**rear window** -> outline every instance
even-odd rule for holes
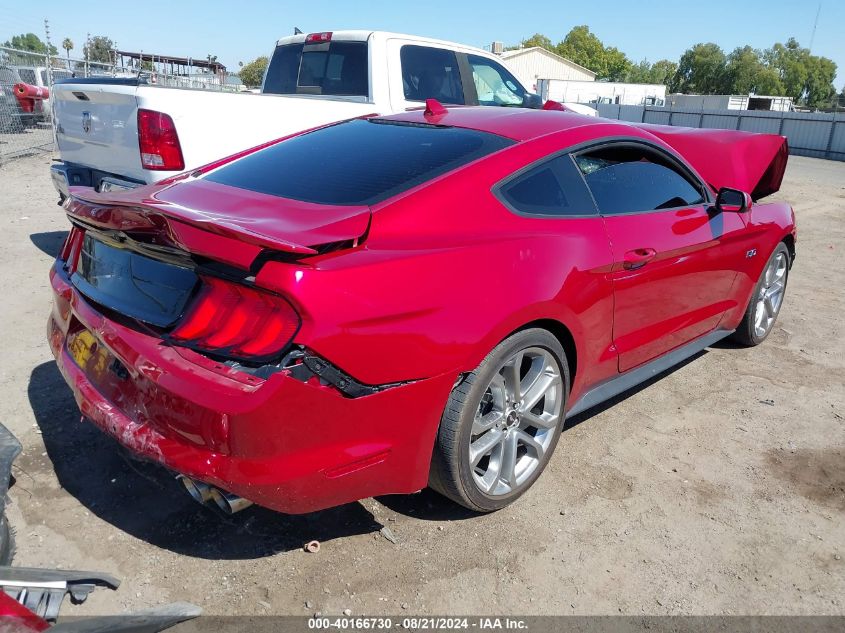
[[[368,48],[366,42],[335,41],[326,43],[308,44],[293,44],[277,46],[267,71],[263,92],[273,94],[310,94],[344,96],[368,96]]]
[[[217,169],[205,177],[211,181],[256,192],[313,203],[339,205],[367,205],[374,204],[514,143],[511,139],[469,129],[392,122],[376,119],[358,120],[342,123],[289,139]]]

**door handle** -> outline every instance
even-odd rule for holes
[[[623,262],[623,268],[629,270],[638,269],[656,257],[657,251],[652,248],[639,248],[627,252],[624,257]]]

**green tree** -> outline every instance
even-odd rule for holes
[[[596,78],[600,80],[610,80],[617,81],[623,79],[631,69],[631,62],[623,53],[614,47],[605,47],[601,40],[590,31],[588,26],[582,25],[573,28],[556,48],[556,52],[562,56],[596,73]]]
[[[97,62],[105,64],[110,64],[114,62],[116,55],[113,41],[109,38],[105,36],[94,36],[87,42],[85,50],[88,60],[92,62]]]
[[[727,56],[725,71],[725,91],[734,94],[785,95],[785,89],[776,71],[765,64],[763,53],[748,46],[736,49]]]
[[[833,84],[837,68],[836,64],[828,58],[812,55],[808,49],[802,47],[794,38],[790,38],[785,44],[777,43],[763,54],[764,59],[769,67],[777,73],[784,88],[785,94],[812,107],[828,107],[837,93]]]
[[[55,55],[59,53],[57,48],[51,45],[48,51],[48,46],[37,36],[33,33],[27,33],[14,36],[3,44],[3,46],[20,50],[43,54]]]
[[[507,50],[515,50],[523,48],[538,47],[554,52],[555,51],[555,47],[550,38],[540,33],[536,33],[528,38],[522,40],[519,46],[507,47]]]
[[[248,87],[256,87],[261,85],[264,73],[269,61],[268,57],[261,56],[243,66],[239,73],[242,83]]]
[[[74,47],[73,41],[69,38],[65,38],[62,42],[62,49],[66,50],[66,54],[68,62],[68,68],[70,68],[70,60],[69,56],[70,52]]]
[[[677,72],[678,64],[667,59],[663,59],[653,63],[649,76],[649,80],[647,83],[667,85],[671,82]]]
[[[724,91],[727,58],[721,48],[713,43],[699,43],[687,50],[681,57],[678,65],[678,69],[672,83],[671,89],[676,92],[706,94],[717,94]]]
[[[647,60],[643,60],[637,64],[632,65],[624,81],[632,83],[638,83],[668,85],[677,71],[677,64],[668,60],[664,59],[652,64]]]

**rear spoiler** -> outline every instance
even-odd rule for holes
[[[786,137],[769,134],[760,134],[730,130],[704,129],[645,124],[632,124],[650,133],[669,145],[689,162],[708,183],[717,191],[723,187],[735,188],[748,193],[756,201],[778,191],[781,185],[788,158],[788,146]]]

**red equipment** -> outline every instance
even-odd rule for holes
[[[41,108],[40,102],[49,98],[49,89],[45,87],[40,87],[33,85],[22,83],[16,83],[13,88],[14,94],[23,112],[27,113],[31,113],[35,111],[37,101],[39,105],[37,109]]]

